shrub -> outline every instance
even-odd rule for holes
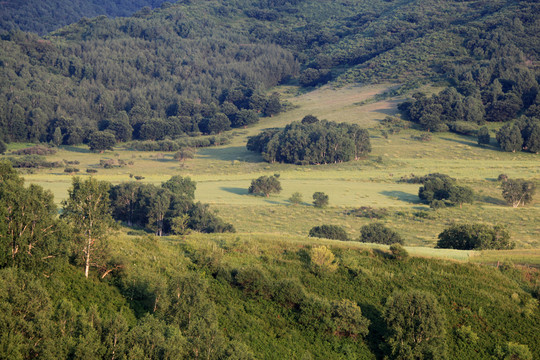
[[[324,246],[315,247],[311,250],[310,254],[310,258],[312,266],[312,270],[316,273],[323,274],[327,272],[333,272],[337,270],[337,265],[335,262],[335,257],[331,250]]]
[[[248,267],[240,270],[236,273],[235,278],[236,283],[240,286],[245,293],[251,296],[257,297],[258,296],[269,298],[272,296],[272,284],[267,275],[265,271],[264,271],[258,267]]]
[[[477,141],[479,145],[489,145],[491,140],[490,135],[488,128],[484,126],[478,130],[477,137]]]
[[[56,149],[47,146],[41,145],[36,145],[31,147],[18,150],[12,152],[12,154],[17,155],[39,155],[43,156],[48,155],[53,155],[57,152]]]
[[[349,240],[348,234],[346,232],[341,226],[335,225],[323,225],[319,226],[316,226],[311,229],[308,236],[313,237],[323,238],[346,241]]]
[[[315,207],[322,208],[326,207],[329,203],[329,196],[322,192],[315,192],[313,195],[313,203]]]
[[[332,326],[334,334],[337,335],[357,338],[357,336],[363,337],[367,335],[370,322],[369,320],[362,316],[362,312],[359,306],[352,301],[345,299],[338,301],[332,301]]]
[[[302,203],[303,199],[302,194],[298,192],[296,192],[291,195],[291,197],[287,200],[292,203],[296,205]]]
[[[69,173],[75,173],[81,171],[77,168],[71,167],[66,167],[65,169],[64,167],[64,172]]]
[[[359,217],[363,217],[371,219],[381,219],[387,216],[388,216],[388,210],[384,208],[378,208],[380,209],[370,207],[368,206],[364,206],[359,208],[348,211],[348,215],[353,215]]]
[[[498,347],[496,350],[496,354],[497,358],[507,360],[505,359],[514,360],[532,360],[533,358],[532,354],[527,345],[524,345],[512,342],[508,342],[502,347]]]
[[[361,236],[359,240],[360,242],[369,243],[374,243],[390,245],[396,243],[402,244],[405,242],[400,235],[396,232],[386,227],[380,223],[375,223],[371,224],[365,225],[361,228]]]
[[[0,155],[4,154],[7,150],[7,146],[1,139],[0,141]]]
[[[296,279],[284,279],[276,282],[274,286],[275,290],[274,289],[273,299],[279,303],[287,307],[291,308],[297,306],[301,303],[305,296],[304,289],[300,282]]]
[[[445,326],[446,321],[444,313],[440,308],[435,296],[429,293],[420,291],[411,291],[409,292],[396,292],[387,300],[383,314],[388,330],[386,342],[390,349],[391,357],[401,359],[446,359]]]
[[[26,155],[20,158],[14,158],[10,157],[6,159],[12,163],[13,168],[58,168],[64,166],[63,162],[56,161],[52,162],[46,161],[44,157],[37,155]]]
[[[476,136],[478,133],[478,125],[475,123],[464,121],[457,121],[449,123],[449,127],[450,131],[451,131],[458,134],[472,136]]]
[[[504,226],[498,225],[493,227],[483,224],[464,224],[460,225],[453,225],[441,232],[438,237],[437,248],[445,248],[465,250],[469,250],[478,249],[478,250],[493,249],[499,250],[504,249],[511,249],[515,247],[515,243],[510,240],[510,235]]]
[[[98,171],[97,169],[93,169],[87,168],[86,171],[86,173],[97,173]]]
[[[252,180],[251,184],[248,190],[249,193],[262,194],[267,197],[268,197],[270,193],[278,193],[282,191],[281,185],[279,181],[276,176],[262,176],[258,178],[253,180]]]
[[[409,254],[406,249],[402,247],[399,243],[395,243],[391,245],[389,249],[391,253],[393,258],[397,260],[405,260],[409,258]]]

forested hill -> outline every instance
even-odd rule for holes
[[[173,135],[222,132],[232,126],[242,126],[257,120],[253,113],[271,115],[279,110],[279,104],[265,96],[266,89],[285,81],[294,81],[309,88],[332,80],[337,83],[394,81],[413,82],[419,79],[445,79],[451,83],[460,77],[471,77],[479,87],[491,84],[495,78],[504,78],[506,90],[524,79],[537,87],[540,34],[538,17],[540,6],[536,1],[393,1],[267,0],[193,1],[165,4],[155,11],[143,9],[130,18],[109,19],[105,16],[78,21],[43,38],[23,32],[3,32],[0,46],[0,134],[4,141],[52,141],[55,131],[63,144],[75,144],[88,140],[89,135],[97,130],[106,130],[112,120],[136,138],[158,139],[166,134]],[[174,124],[174,129],[167,128],[165,124]]]
[[[48,33],[61,27],[78,21],[83,17],[95,17],[99,15],[106,15],[110,17],[129,16],[146,6],[154,8],[159,6],[166,0],[73,0],[69,1],[63,0],[35,0],[31,1],[17,0],[5,0],[0,3],[0,30],[8,30],[19,29],[23,31],[34,32],[42,35]]]

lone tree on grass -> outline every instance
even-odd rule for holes
[[[315,207],[322,208],[326,207],[329,203],[329,196],[322,192],[315,192],[313,195],[313,203]]]
[[[262,194],[267,197],[272,193],[280,193],[282,189],[281,185],[277,177],[275,176],[262,176],[256,179],[252,180],[251,184],[248,190],[249,193]]]
[[[62,202],[64,213],[63,211],[62,217],[67,219],[74,227],[78,233],[79,242],[77,252],[82,259],[85,270],[85,277],[88,278],[90,267],[103,267],[106,261],[107,245],[107,236],[114,222],[111,216],[109,196],[109,183],[91,178],[84,181],[77,177],[73,178],[72,188],[68,190],[68,199]]]
[[[509,179],[502,183],[502,195],[505,200],[515,208],[526,205],[531,202],[535,193],[536,187],[533,182],[520,179]]]
[[[383,316],[386,322],[389,333],[385,338],[392,358],[403,359],[446,359],[445,326],[445,316],[436,299],[432,294],[420,291],[410,291],[408,292],[396,292],[387,300]]]

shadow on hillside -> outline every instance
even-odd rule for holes
[[[247,189],[246,188],[232,187],[220,187],[220,189],[228,192],[231,193],[239,195],[248,195],[249,193]]]
[[[401,191],[381,191],[380,194],[387,196],[391,198],[396,198],[401,201],[407,202],[413,204],[419,204],[420,200],[416,194],[412,194]]]
[[[247,150],[244,146],[237,146],[235,147],[222,148],[210,147],[204,148],[197,150],[197,155],[201,157],[225,161],[239,161],[251,163],[256,163],[264,161],[261,155]]]
[[[503,206],[508,204],[502,199],[497,198],[490,196],[482,196],[478,198],[479,201],[484,202],[490,204],[496,205],[500,205]]]
[[[60,146],[60,148],[67,151],[81,153],[90,153],[91,151],[89,149],[81,148],[73,146],[65,145]]]
[[[382,360],[383,354],[387,352],[383,345],[380,344],[385,344],[384,336],[387,334],[388,330],[381,311],[371,304],[361,303],[359,305],[361,309],[363,316],[370,320],[370,324],[368,328],[369,332],[365,339],[366,343],[370,349],[372,353],[377,354],[377,358]]]

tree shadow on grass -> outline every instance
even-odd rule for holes
[[[67,151],[81,153],[91,153],[91,151],[89,149],[81,148],[73,146],[65,145],[60,146],[60,148]]]
[[[249,195],[249,193],[247,189],[246,188],[232,187],[220,187],[220,189],[228,192],[231,193],[239,195]]]
[[[261,155],[246,149],[245,146],[238,146],[234,147],[229,147],[225,148],[217,147],[209,147],[196,150],[198,157],[208,158],[217,160],[228,161],[240,161],[250,163],[259,163],[264,161]]]
[[[497,143],[483,144],[478,144],[478,142],[470,137],[464,136],[466,135],[461,135],[461,139],[456,139],[444,137],[441,137],[442,140],[445,140],[454,142],[478,148],[483,148],[493,150],[500,150],[496,144]]]
[[[503,206],[508,204],[502,199],[497,198],[490,196],[482,196],[478,198],[478,202],[479,201],[495,205],[499,205]]]
[[[393,198],[396,198],[401,201],[407,202],[413,204],[421,204],[420,200],[416,194],[412,194],[401,191],[381,191],[380,194]]]

